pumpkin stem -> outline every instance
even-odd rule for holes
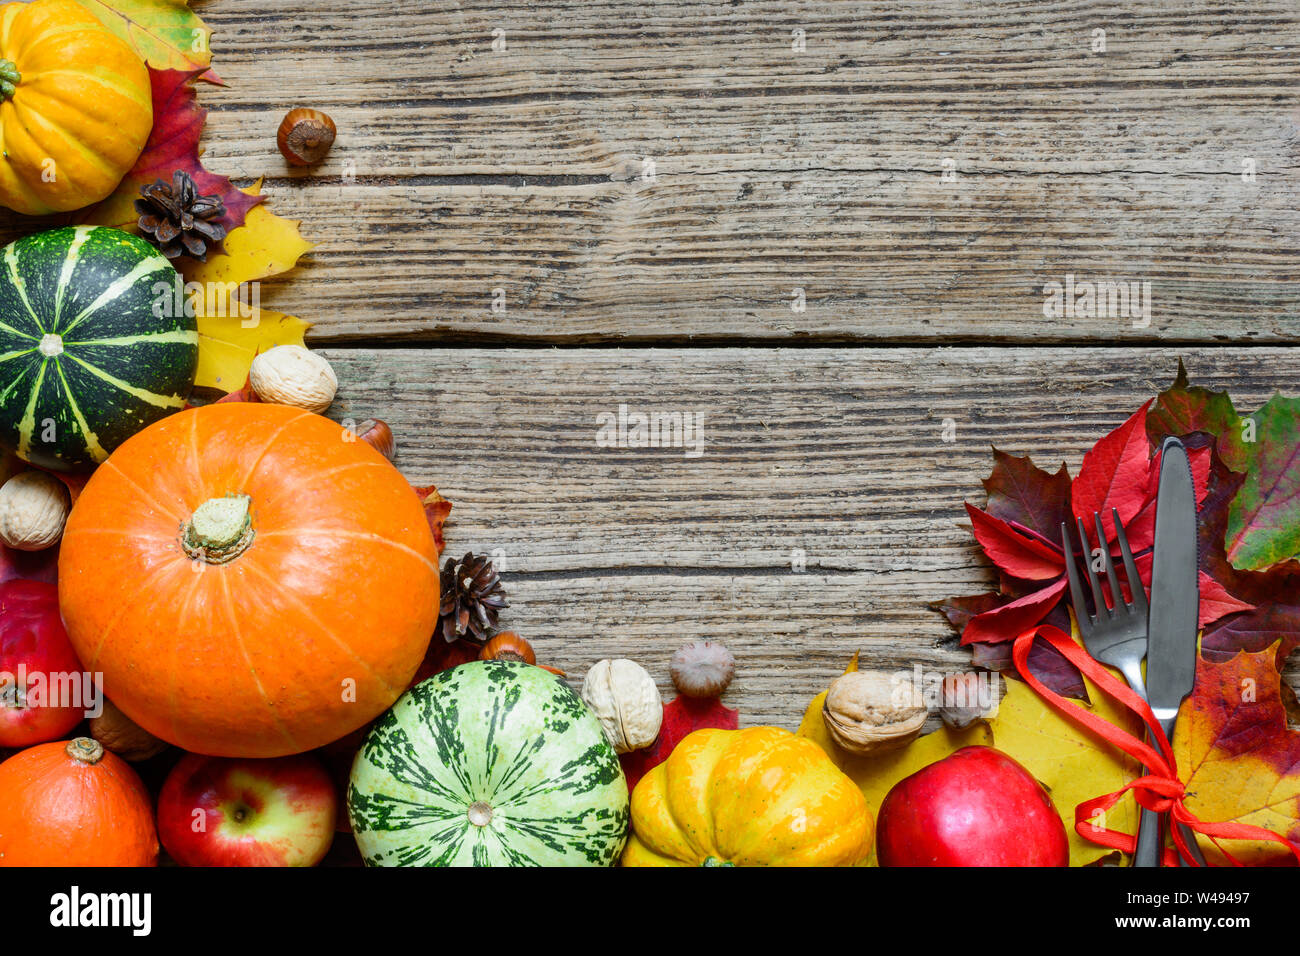
[[[21,76],[15,63],[6,59],[0,59],[0,102],[8,100],[14,96],[17,86],[21,81]]]
[[[68,742],[65,748],[66,753],[75,760],[86,765],[93,765],[99,762],[104,754],[104,749],[99,742],[91,738],[80,737]]]
[[[492,807],[484,801],[476,801],[469,806],[467,816],[471,823],[478,827],[484,827],[491,821],[493,814]]]
[[[222,498],[209,499],[195,509],[190,520],[181,530],[181,545],[189,557],[211,564],[224,564],[237,558],[251,545],[254,535],[249,508],[251,500],[247,495],[233,494]]]

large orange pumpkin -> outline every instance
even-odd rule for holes
[[[113,34],[87,8],[72,0],[36,0],[30,3],[9,3],[0,8],[0,203],[23,214],[38,215],[77,209],[95,203],[111,194],[138,159],[153,126],[151,82],[143,61],[125,42]]]
[[[58,741],[27,748],[0,764],[0,866],[155,866],[158,850],[151,798],[136,772],[125,762],[88,737],[69,741]]]
[[[89,672],[102,672],[104,691],[127,716],[153,735],[193,752],[228,757],[273,757],[314,749],[355,730],[393,704],[417,669],[436,623],[439,598],[438,551],[418,496],[385,457],[339,425],[300,409],[260,403],[223,403],[181,412],[154,424],[123,443],[90,478],[67,520],[59,562],[61,610],[71,641]]]

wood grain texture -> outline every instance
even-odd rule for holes
[[[397,338],[436,343],[842,341],[935,342],[1300,342],[1300,86],[1300,9],[1290,0],[1218,3],[906,2],[561,2],[351,5],[338,0],[276,0],[212,0],[197,7],[215,29],[214,50],[228,88],[203,87],[209,166],[236,177],[266,176],[274,210],[298,219],[319,246],[288,281],[267,290],[269,304],[312,320],[317,344]],[[1152,282],[1152,323],[1141,329],[1125,318],[1043,318],[1043,284],[1067,276]],[[285,109],[300,104],[326,109],[341,128],[328,162],[313,172],[290,171],[274,149],[274,131]],[[1090,52],[1093,29],[1106,30],[1106,53]],[[792,311],[793,289],[805,289],[806,311]],[[1242,160],[1255,161],[1256,181],[1242,182]],[[957,182],[942,182],[943,160],[952,159]],[[493,289],[504,290],[505,312],[492,312]],[[793,50],[793,30],[804,30],[806,50]],[[493,51],[493,31],[504,31],[505,50]]]
[[[482,350],[326,350],[343,386],[331,416],[342,419],[384,418],[398,437],[397,463],[416,484],[434,483],[455,503],[447,529],[447,555],[495,551],[513,604],[502,620],[535,642],[541,657],[579,680],[590,664],[603,657],[629,657],[644,664],[669,692],[668,659],[681,642],[702,637],[721,638],[737,652],[739,675],[727,699],[749,722],[795,726],[804,706],[861,649],[865,667],[963,669],[969,659],[930,602],[986,589],[992,578],[969,533],[961,501],[983,502],[980,480],[991,470],[991,445],[1052,468],[1063,459],[1074,474],[1084,451],[1173,379],[1178,354],[1163,349],[941,349]],[[1257,408],[1275,388],[1300,393],[1300,351],[1183,349],[1193,382],[1230,390],[1241,409]],[[681,448],[599,448],[597,416],[626,403],[632,411],[703,414],[704,454],[690,459]],[[942,441],[944,419],[955,422],[956,441]],[[796,548],[805,554],[805,572],[791,570]]]

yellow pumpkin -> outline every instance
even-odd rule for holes
[[[644,776],[631,794],[632,832],[621,860],[622,866],[850,866],[866,863],[875,833],[872,812],[861,791],[816,744],[773,726],[736,730],[698,730],[683,739],[667,759]]]
[[[100,201],[110,195],[137,160],[149,137],[153,121],[151,86],[148,71],[139,56],[76,0],[36,0],[30,3],[8,3],[0,7],[0,204],[30,216],[75,210]]]

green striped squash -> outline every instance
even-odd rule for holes
[[[77,226],[55,229],[18,240],[4,248],[0,268],[0,444],[30,463],[58,470],[86,470],[103,461],[118,444],[160,418],[183,408],[194,382],[198,356],[197,324],[187,310],[174,308],[179,274],[152,245],[123,231],[104,227]]]
[[[353,765],[347,800],[351,825],[367,866],[611,866],[617,861],[625,840],[630,816],[628,790],[619,761],[594,715],[568,686],[541,668],[512,661],[474,661],[439,673],[408,691],[374,726]]]

